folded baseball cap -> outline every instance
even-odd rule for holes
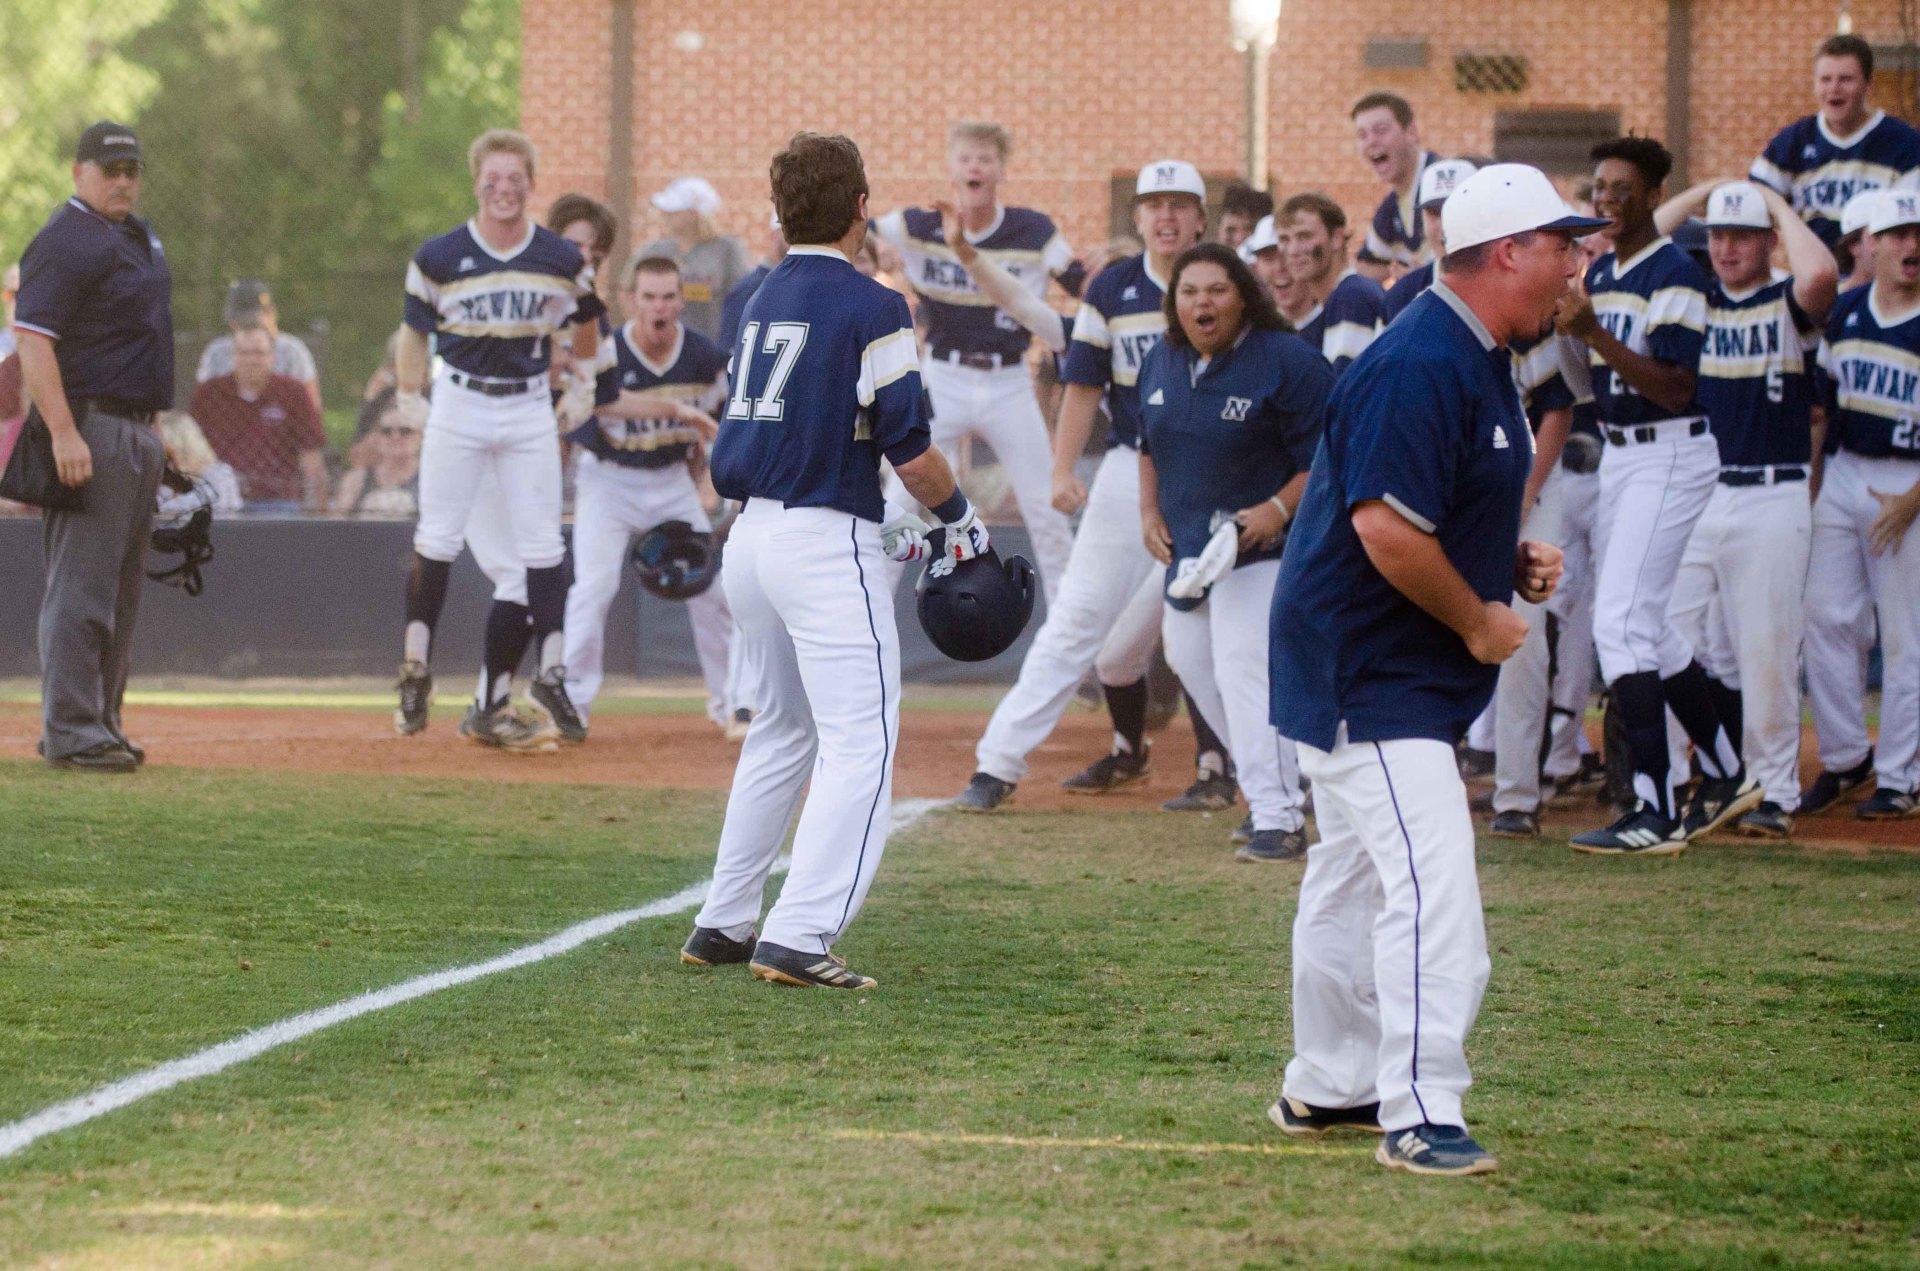
[[[108,121],[99,121],[87,128],[80,137],[76,151],[75,162],[91,162],[104,166],[111,163],[129,161],[143,162],[139,141],[133,130],[128,126]]]
[[[1475,164],[1466,159],[1436,160],[1423,171],[1418,184],[1416,206],[1422,210],[1437,208],[1443,205],[1465,179],[1477,170]]]
[[[1867,232],[1876,235],[1904,226],[1920,225],[1920,192],[1905,190],[1885,190],[1870,210]]]
[[[239,279],[231,283],[225,302],[223,318],[228,324],[253,322],[258,319],[270,297],[270,290],[265,282],[257,279]]]
[[[1204,180],[1196,167],[1188,162],[1164,158],[1148,164],[1141,169],[1136,182],[1135,198],[1139,198],[1166,193],[1182,193],[1192,195],[1205,204],[1207,195]]]
[[[1708,228],[1731,228],[1772,229],[1772,217],[1764,196],[1758,187],[1749,182],[1735,181],[1716,187],[1709,196],[1704,220]]]
[[[1866,230],[1874,207],[1887,191],[1879,188],[1862,191],[1852,196],[1843,207],[1840,223],[1842,239]]]
[[[1251,264],[1260,251],[1277,249],[1279,245],[1274,217],[1268,214],[1259,220],[1247,238],[1240,244],[1238,251],[1244,263]]]
[[[696,176],[687,176],[675,180],[651,198],[652,206],[663,212],[697,211],[704,215],[713,215],[721,205],[721,199],[712,185],[704,179]]]
[[[1577,215],[1566,203],[1543,172],[1529,165],[1499,162],[1476,171],[1459,184],[1442,209],[1443,233],[1449,253],[1519,234],[1541,230],[1564,230],[1580,236],[1612,225],[1610,220]]]

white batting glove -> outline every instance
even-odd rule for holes
[[[881,533],[883,551],[890,560],[905,564],[915,563],[927,559],[930,554],[926,525],[919,517],[910,513],[903,513],[882,526]]]
[[[990,548],[990,540],[986,526],[980,520],[975,509],[970,505],[960,521],[945,525],[943,556],[931,564],[928,572],[931,577],[945,577],[958,563],[978,557]]]

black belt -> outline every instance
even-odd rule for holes
[[[1659,437],[1660,425],[1645,425],[1625,428],[1612,426],[1604,428],[1608,442],[1617,446],[1654,442]],[[1696,437],[1708,433],[1710,423],[1704,418],[1692,420],[1687,430],[1687,437]]]
[[[941,348],[936,346],[931,351],[931,357],[935,360],[959,365],[978,370],[996,370],[1018,365],[1021,360],[1017,357],[1010,358],[997,353],[970,352],[952,348]]]
[[[449,378],[455,385],[486,396],[501,397],[520,395],[544,384],[545,380],[494,380],[482,379],[458,372],[449,372]]]
[[[1798,465],[1776,465],[1764,467],[1745,469],[1724,469],[1719,475],[1720,484],[1732,487],[1753,487],[1804,481],[1808,479],[1808,468]]]
[[[144,426],[152,423],[157,412],[151,407],[114,396],[94,395],[79,399],[77,403],[102,414],[125,419]]]

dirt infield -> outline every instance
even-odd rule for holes
[[[406,739],[393,734],[387,714],[363,710],[129,705],[126,718],[129,733],[148,747],[153,765],[418,776],[665,788],[727,789],[738,750],[701,714],[605,714],[595,721],[590,742],[549,755],[518,755],[489,750],[459,739],[453,717],[437,713],[426,733]],[[1024,810],[1122,809],[1153,810],[1192,779],[1193,736],[1182,719],[1154,736],[1154,775],[1141,785],[1095,799],[1065,794],[1058,784],[1106,750],[1110,734],[1104,714],[1071,709],[1048,742],[1032,755],[1032,770],[1010,806]],[[897,797],[946,797],[965,787],[986,716],[978,711],[910,710],[903,715]],[[1802,819],[1795,840],[1805,846],[1856,852],[1877,846],[1920,852],[1920,821],[1873,823],[1856,821],[1847,807],[1823,817]],[[0,703],[0,759],[32,759],[39,726],[37,707],[21,703]],[[1547,835],[1561,837],[1598,824],[1603,813],[1582,795],[1550,806],[1543,822]],[[1816,765],[1809,738],[1802,763],[1810,775]],[[1224,832],[1242,813],[1219,814]]]

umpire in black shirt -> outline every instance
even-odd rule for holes
[[[82,134],[73,168],[75,195],[56,211],[25,251],[15,324],[26,388],[50,431],[60,481],[83,490],[80,507],[42,513],[46,584],[39,620],[45,759],[54,766],[109,772],[130,772],[145,756],[122,731],[121,714],[144,561],[166,455],[153,416],[173,403],[173,354],[170,274],[161,244],[147,223],[133,214],[144,172],[139,143],[131,128],[101,121]]]

